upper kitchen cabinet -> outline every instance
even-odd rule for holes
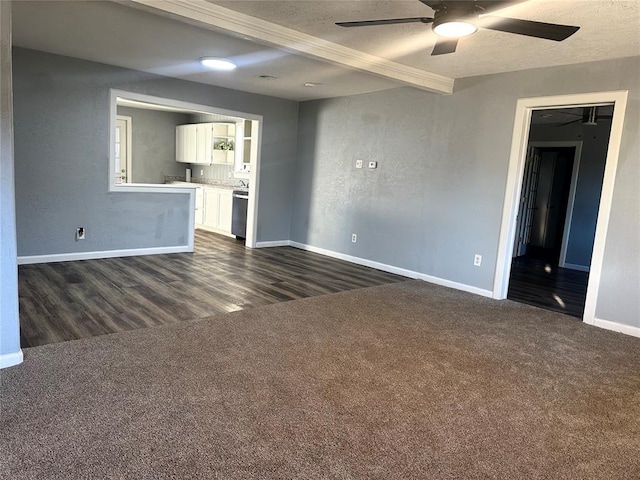
[[[198,164],[233,164],[235,157],[235,124],[217,123],[200,123],[196,124],[180,125],[176,126],[176,161],[185,163]]]

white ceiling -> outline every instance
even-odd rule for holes
[[[304,100],[356,94],[409,85],[433,91],[449,92],[455,78],[640,55],[640,0],[531,0],[491,13],[497,15],[581,26],[577,33],[562,43],[485,30],[461,40],[455,53],[434,57],[429,54],[435,38],[426,24],[409,24],[344,29],[333,24],[338,21],[423,16],[431,16],[432,10],[417,0],[374,1],[366,0],[263,1],[173,0],[133,0],[119,3],[88,1],[60,2],[14,2],[14,45],[220,86],[296,100]],[[197,60],[203,56],[225,56],[237,62],[240,67],[231,73],[213,73],[200,66]],[[320,83],[316,88],[304,87],[305,82]],[[279,77],[264,81],[259,75]]]

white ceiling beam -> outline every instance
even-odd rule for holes
[[[453,92],[454,79],[397,63],[347,47],[226,8],[210,3],[205,0],[131,0],[125,3],[137,5],[168,14],[174,17],[182,18],[191,23],[195,22],[238,37],[245,38],[281,48],[293,53],[370,73],[394,80],[410,86],[441,94],[449,94]]]

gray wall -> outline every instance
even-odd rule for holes
[[[609,137],[611,126],[611,121],[602,120],[595,126],[585,126],[580,123],[559,127],[552,125],[532,125],[529,141],[583,141],[572,219],[567,247],[566,263],[585,266],[590,266],[595,234],[597,217],[603,179]]]
[[[0,366],[10,366],[20,361],[20,343],[18,307],[18,285],[16,251],[16,232],[14,190],[13,128],[12,121],[13,109],[11,93],[12,88],[11,29],[11,2],[0,2]]]
[[[131,183],[140,183],[161,184],[165,182],[164,175],[175,176],[185,175],[185,164],[176,161],[175,138],[175,126],[188,123],[191,115],[173,112],[159,111],[117,106],[117,114],[132,117],[132,176]]]
[[[258,241],[278,240],[289,237],[291,211],[292,181],[296,151],[298,103],[294,102],[204,85],[26,49],[14,48],[15,147],[18,255],[31,255],[184,245],[186,241],[188,213],[188,196],[174,194],[108,193],[108,132],[109,88],[117,89],[262,115],[264,119],[258,229]],[[87,240],[76,243],[74,236],[77,225],[87,227]]]
[[[639,192],[640,150],[638,133],[640,100],[640,63],[638,57],[601,62],[533,70],[456,80],[456,92],[450,96],[440,96],[408,88],[403,88],[370,94],[302,103],[300,107],[298,166],[296,177],[291,240],[415,271],[486,290],[492,290],[516,103],[517,99],[549,95],[629,89],[629,95],[596,315],[602,319],[640,327],[640,207]],[[378,170],[354,169],[356,159],[379,161]],[[472,266],[475,253],[483,255],[482,268]],[[351,233],[358,233],[358,243],[350,243]]]

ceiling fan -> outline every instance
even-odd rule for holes
[[[580,116],[581,118],[567,122],[556,125],[556,127],[560,127],[580,122],[584,125],[597,125],[597,121],[603,119],[611,120],[613,115],[598,115],[598,106],[592,106],[590,107],[583,107],[583,111],[582,114],[579,114],[571,112],[561,112],[568,115]]]
[[[355,27],[410,23],[417,23],[432,24],[433,30],[439,37],[430,55],[441,55],[455,52],[459,38],[473,34],[480,28],[558,41],[564,40],[579,30],[580,27],[486,15],[490,11],[505,7],[516,2],[508,0],[418,0],[433,9],[434,17],[420,17],[340,22],[335,24],[342,27]]]

